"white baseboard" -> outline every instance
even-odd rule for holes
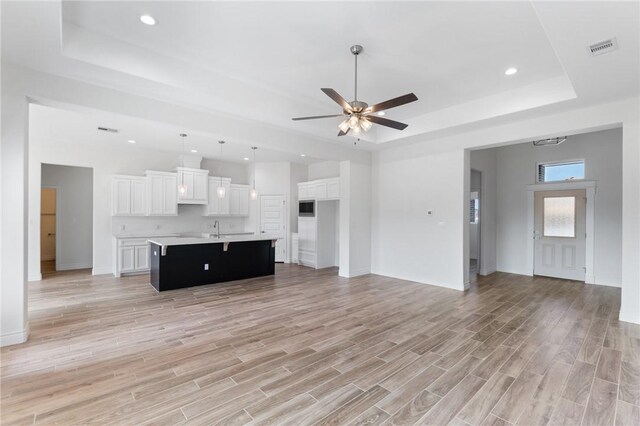
[[[23,343],[27,341],[29,333],[29,327],[27,323],[27,327],[23,330],[4,334],[0,336],[0,347],[14,345]]]
[[[487,276],[492,274],[498,271],[495,270],[497,269],[483,270],[482,269],[479,271],[479,275],[483,276]]]
[[[92,263],[90,262],[75,262],[73,263],[64,263],[56,264],[56,270],[61,271],[68,270],[83,269],[87,269],[92,267]]]
[[[42,275],[41,273],[37,273],[35,274],[29,274],[28,276],[28,280],[29,282],[40,281],[42,280]]]
[[[113,274],[112,268],[110,267],[94,267],[92,270],[92,275],[96,275]]]
[[[637,324],[640,324],[640,315],[636,312],[635,314],[631,314],[626,312],[620,311],[619,316],[619,320],[625,322]]]
[[[350,273],[345,273],[341,270],[339,270],[339,276],[347,278],[357,277],[360,276],[369,274],[372,272],[368,269],[362,269],[358,270],[353,270],[348,272]]]

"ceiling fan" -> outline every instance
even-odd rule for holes
[[[348,102],[339,94],[334,89],[326,88],[321,89],[324,93],[341,106],[343,110],[342,114],[315,116],[293,118],[294,121],[338,117],[344,116],[345,120],[339,124],[339,131],[338,136],[343,136],[347,134],[351,131],[356,134],[362,131],[367,131],[372,127],[373,123],[399,130],[405,129],[408,125],[400,122],[383,118],[375,113],[413,102],[419,99],[414,93],[411,93],[398,97],[370,106],[365,102],[357,100],[357,57],[363,51],[363,47],[359,45],[350,46],[351,53],[355,56],[355,88],[354,99],[352,102]]]

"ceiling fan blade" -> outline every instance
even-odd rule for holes
[[[329,88],[321,88],[322,91],[333,100],[341,106],[343,110],[349,112],[351,111],[351,107],[347,101],[333,89]]]
[[[339,117],[343,116],[343,114],[335,114],[333,115],[311,116],[305,117],[300,117],[292,118],[292,120],[296,121],[301,120],[320,119],[326,118]]]
[[[345,131],[347,132],[342,132],[344,131],[340,130],[337,136],[343,136],[348,134],[351,129],[349,128]]]
[[[418,100],[417,95],[410,93],[405,95],[385,101],[369,107],[365,111],[365,113],[371,113],[389,109],[413,102]]]
[[[392,120],[373,115],[367,115],[366,118],[370,121],[377,124],[392,128],[399,130],[403,130],[408,126],[407,124]]]

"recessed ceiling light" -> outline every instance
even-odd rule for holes
[[[128,143],[133,144],[137,143],[136,142],[135,140],[128,140]]]
[[[192,154],[193,153],[197,153],[198,151],[194,149],[191,149]]]
[[[513,75],[517,73],[518,71],[518,69],[514,67],[511,67],[505,70],[505,75]]]
[[[306,154],[300,154],[301,157],[306,157]]]
[[[244,157],[243,160],[248,161],[251,159],[247,157]]]
[[[377,115],[381,116],[385,116],[383,115],[387,114],[383,111],[379,111],[377,114]]]
[[[151,26],[156,25],[156,20],[151,16],[146,14],[140,16],[140,21],[145,24]]]

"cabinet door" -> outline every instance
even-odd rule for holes
[[[222,185],[225,189],[225,198],[219,199],[218,210],[218,214],[223,215],[230,215],[230,201],[231,187],[229,181],[222,181]],[[217,193],[216,196],[217,199]]]
[[[209,182],[208,192],[207,215],[215,215],[219,214],[220,208],[220,204],[221,199],[218,198],[217,193],[217,188],[220,183],[218,179],[211,179]]]
[[[164,178],[161,176],[148,176],[147,179],[148,215],[160,215],[164,214],[164,199],[165,187]]]
[[[119,271],[122,273],[133,272],[135,269],[135,247],[132,246],[128,247],[119,247]]]
[[[178,173],[177,186],[183,183],[186,185],[186,191],[181,194],[179,192],[179,200],[183,200],[188,201],[193,200],[194,196],[194,173],[189,171],[179,171]]]
[[[114,178],[112,182],[112,215],[129,215],[131,212],[131,181],[128,179]]]
[[[308,185],[306,184],[299,184],[298,187],[298,198],[299,200],[303,200],[308,199]]]
[[[207,201],[208,197],[208,174],[195,172],[193,178],[194,182],[193,187],[193,200]]]
[[[230,203],[230,214],[233,215],[239,215],[240,207],[240,197],[239,188],[235,187],[232,186],[230,190],[230,197],[229,201]]]
[[[141,179],[132,179],[131,184],[131,215],[146,215],[146,183],[144,179],[140,178]]]
[[[327,182],[327,198],[334,199],[339,199],[340,197],[340,186],[339,179],[333,179]]]
[[[250,192],[249,188],[242,187],[244,188],[239,188],[239,209],[238,214],[244,216],[248,216],[249,214],[249,192]]]
[[[164,189],[163,206],[163,213],[166,215],[177,215],[177,180],[175,176],[165,176],[163,180]]]
[[[315,199],[321,200],[322,199],[326,199],[327,197],[327,183],[326,181],[324,182],[319,182],[314,185],[315,195]]]
[[[144,244],[146,245],[135,246],[134,249],[135,254],[134,265],[136,271],[146,270],[150,268],[149,249],[149,244]]]

